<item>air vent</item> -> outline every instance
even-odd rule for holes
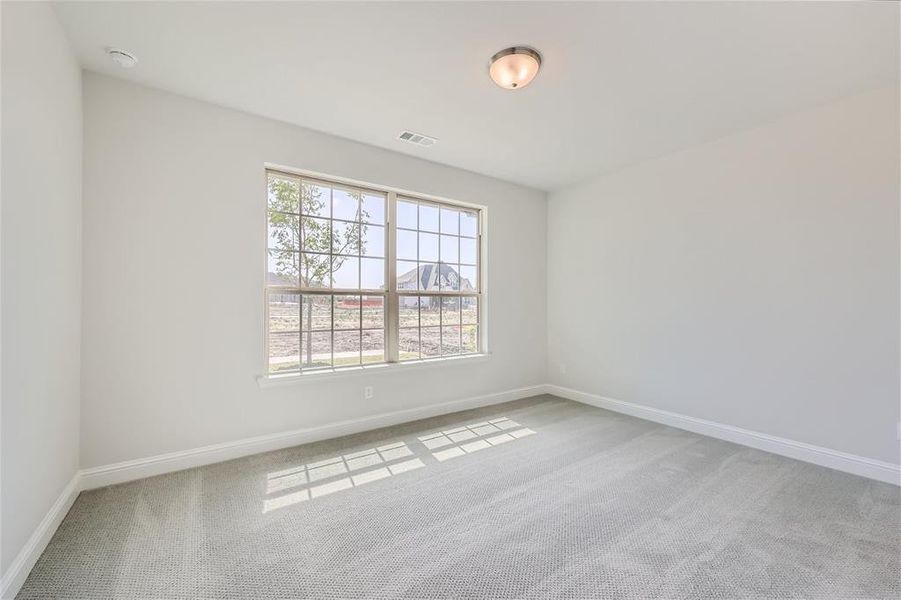
[[[435,138],[409,131],[403,131],[398,137],[398,139],[409,143],[425,147],[432,146],[439,141]]]

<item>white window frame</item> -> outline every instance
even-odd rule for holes
[[[458,364],[487,359],[489,355],[486,316],[487,299],[486,270],[487,261],[486,238],[487,206],[479,205],[341,177],[266,163],[264,170],[264,190],[263,197],[265,218],[263,284],[264,307],[263,316],[263,375],[259,378],[261,385],[280,380],[321,379],[322,375],[331,373],[345,375],[362,372],[371,372],[391,368],[423,365]],[[386,195],[385,217],[385,290],[329,288],[305,288],[299,278],[296,286],[270,286],[268,279],[269,258],[268,237],[269,216],[268,197],[269,174],[320,182],[326,185],[340,187],[347,186],[362,190]],[[339,295],[384,296],[385,362],[358,365],[309,368],[270,374],[269,355],[270,322],[268,297],[271,290],[281,290],[289,293],[326,295],[332,297]],[[420,290],[398,291],[397,286],[396,209],[398,198],[436,205],[469,210],[478,214],[476,276],[476,290]],[[466,297],[477,297],[477,347],[474,353],[463,353],[399,361],[399,305],[401,296]],[[332,320],[330,332],[336,331]]]

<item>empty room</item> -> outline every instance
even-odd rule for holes
[[[901,599],[901,4],[887,1],[331,2],[1,1],[0,6],[0,597],[5,600],[532,599]]]

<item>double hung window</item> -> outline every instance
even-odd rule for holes
[[[477,209],[377,189],[274,171],[267,171],[266,354],[269,375],[456,356],[480,353],[481,255],[481,212]]]

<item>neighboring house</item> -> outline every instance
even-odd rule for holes
[[[409,271],[397,277],[397,287],[398,291],[413,290],[434,290],[447,289],[465,291],[473,291],[473,286],[469,280],[461,277],[456,269],[450,264],[440,262],[438,263],[421,264],[418,268]],[[404,306],[412,307],[417,305],[417,297],[403,296],[400,301]],[[429,298],[423,298],[423,305],[428,306]]]
[[[468,279],[461,278],[457,270],[450,264],[440,262],[436,264],[421,264],[419,267],[397,277],[398,290],[431,290],[448,289],[464,291],[470,291],[474,288]]]

